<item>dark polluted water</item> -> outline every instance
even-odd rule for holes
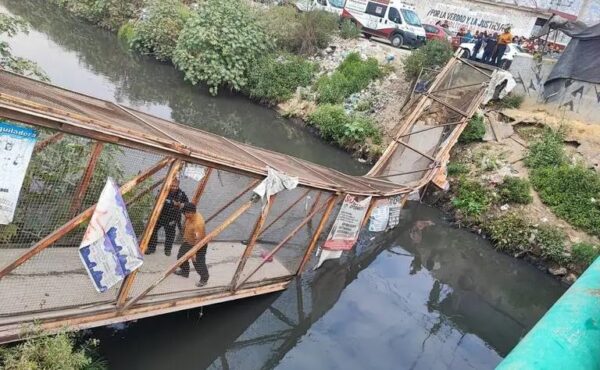
[[[395,231],[376,235],[364,233],[354,252],[339,261],[327,262],[319,271],[309,271],[284,292],[141,320],[118,327],[94,329],[88,334],[101,339],[100,353],[107,359],[110,369],[484,369],[493,368],[558,298],[565,290],[564,286],[526,263],[495,252],[485,240],[466,231],[454,229],[437,209],[413,204],[402,213],[402,224]],[[366,173],[366,167],[269,110],[234,94],[225,94],[213,99],[204,90],[188,86],[171,66],[134,55],[120,47],[114,35],[72,18],[41,0],[0,0],[0,9],[22,17],[33,25],[31,32],[10,41],[15,54],[37,61],[55,84],[127,105],[234,139],[299,157],[353,174]]]

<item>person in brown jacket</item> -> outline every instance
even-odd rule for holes
[[[185,218],[183,237],[183,242],[180,247],[177,257],[178,259],[183,256],[205,237],[205,222],[202,216],[196,210],[196,206],[192,203],[186,203],[183,207],[182,212]],[[195,286],[202,287],[206,285],[209,278],[209,274],[206,262],[207,245],[205,245],[191,258],[195,269],[201,278]],[[189,261],[185,261],[175,273],[176,274],[188,278],[190,270]]]

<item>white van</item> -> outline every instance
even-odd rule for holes
[[[384,38],[390,41],[394,47],[402,47],[404,44],[412,47],[418,47],[422,45],[426,42],[426,34],[419,17],[416,12],[414,6],[405,3],[397,0],[347,0],[342,13],[342,18],[351,20],[367,35]]]
[[[346,0],[298,0],[296,3],[296,7],[301,11],[322,10],[336,14],[341,16]]]

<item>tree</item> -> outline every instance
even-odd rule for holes
[[[0,42],[0,68],[8,71],[30,77],[36,78],[42,80],[48,80],[46,74],[40,69],[36,63],[13,55],[8,42],[4,39],[13,37],[20,32],[28,32],[28,24],[22,19],[17,17],[13,17],[3,13],[0,13],[0,37],[3,39]]]

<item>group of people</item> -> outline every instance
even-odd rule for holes
[[[481,60],[482,62],[494,65],[501,68],[503,61],[503,57],[506,51],[508,44],[513,43],[513,36],[510,28],[506,28],[502,34],[494,33],[490,35],[487,31],[481,32],[477,31],[473,40],[474,40],[475,44],[471,58],[475,60],[479,60],[478,56],[481,49],[483,48],[483,54]]]
[[[168,194],[152,234],[145,254],[152,254],[156,252],[159,229],[164,229],[165,236],[164,249],[165,256],[170,256],[175,238],[177,229],[182,230],[183,242],[180,247],[177,255],[177,259],[181,258],[205,237],[205,222],[202,216],[198,213],[195,205],[190,202],[185,192],[180,189],[180,183],[178,179],[175,179],[170,186]],[[196,254],[191,258],[195,269],[199,275],[200,279],[196,286],[201,287],[205,286],[208,282],[209,277],[208,268],[206,264],[206,255],[208,246],[202,246]],[[189,277],[190,269],[189,261],[185,261],[174,274],[187,278]],[[181,222],[182,214],[185,220],[183,228]]]

